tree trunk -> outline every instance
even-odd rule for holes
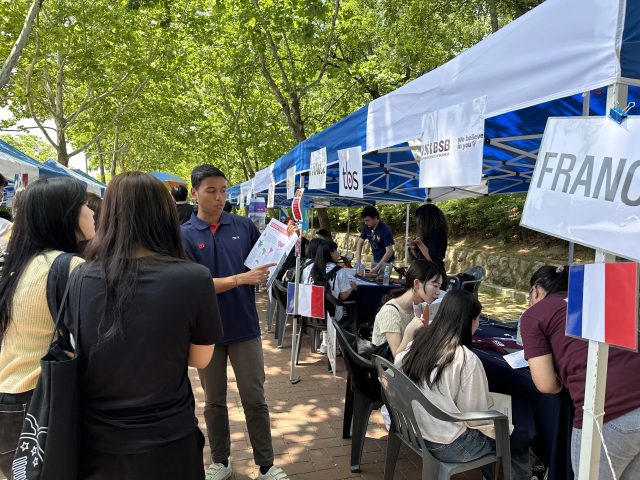
[[[116,126],[115,131],[112,162],[111,167],[111,179],[116,176],[117,168],[117,161],[118,157],[117,150],[118,152],[119,132],[119,126]]]
[[[490,6],[489,8],[491,24],[492,33],[494,33],[498,31],[499,30],[498,17],[495,2],[495,0],[490,2]]]
[[[0,88],[4,87],[9,81],[10,75],[20,56],[24,47],[27,42],[42,4],[44,0],[35,0],[32,4],[27,14],[23,27],[19,36],[4,64],[0,72]]]
[[[324,229],[327,231],[329,239],[332,239],[331,227],[327,212],[327,208],[319,208],[316,210],[320,229]]]
[[[98,155],[99,163],[99,169],[101,181],[102,183],[106,183],[106,179],[104,165],[104,161],[102,153],[101,144],[100,146],[100,141],[99,139],[96,143],[96,147]]]

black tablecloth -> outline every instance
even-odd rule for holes
[[[359,324],[365,324],[374,319],[376,312],[381,305],[380,304],[383,297],[388,291],[404,287],[396,285],[390,285],[386,286],[375,284],[369,285],[358,285],[357,289],[352,292],[347,301],[353,301],[357,302],[357,316]]]
[[[490,391],[510,395],[512,399],[513,421],[515,429],[511,439],[520,445],[529,444],[549,469],[549,480],[573,480],[574,476],[571,464],[570,448],[574,407],[568,392],[564,390],[558,394],[544,394],[539,392],[535,386],[528,368],[513,370],[497,351],[473,349],[482,362],[488,379]],[[480,337],[497,337],[506,338],[505,333],[516,335],[514,331],[507,330],[488,325],[481,325],[475,336]]]

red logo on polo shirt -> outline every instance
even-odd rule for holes
[[[202,249],[205,247],[204,243],[199,243],[198,246],[201,250]]]

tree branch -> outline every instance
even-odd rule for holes
[[[297,98],[300,99],[305,95],[313,88],[319,84],[322,79],[325,72],[333,38],[335,26],[339,10],[340,0],[336,0],[335,10],[332,18],[332,22],[329,37],[327,41],[324,58],[318,78],[313,82],[304,88],[300,93]]]
[[[34,23],[42,6],[43,0],[34,0],[28,12],[22,29],[15,44],[14,45],[0,72],[0,88],[4,87],[9,82],[10,74],[18,60],[33,28]]]

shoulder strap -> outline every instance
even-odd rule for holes
[[[337,275],[338,271],[342,269],[342,267],[337,265],[327,274],[327,280],[329,281],[335,277]]]
[[[391,303],[391,300],[381,307],[383,308],[387,306],[393,307],[395,310],[399,312],[399,310],[397,306],[393,303]]]
[[[76,255],[72,253],[62,253],[56,257],[48,274],[46,287],[47,301],[52,318],[56,319],[63,301],[64,292],[68,282],[71,259]]]
[[[78,352],[79,341],[78,340],[79,335],[80,291],[84,274],[87,264],[83,262],[74,269],[66,285],[64,290],[60,307],[54,320],[54,328],[50,342],[49,349],[51,349],[56,333],[62,330],[64,334],[69,330],[73,335],[76,353]],[[68,329],[62,320],[65,309],[70,319],[69,326],[72,328]]]

